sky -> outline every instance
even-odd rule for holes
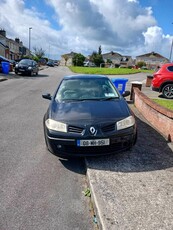
[[[173,39],[173,0],[94,0],[0,0],[0,29],[5,29],[7,37],[13,39],[18,38],[22,41],[24,46],[29,47],[29,28],[33,28],[30,31],[30,46],[32,51],[34,47],[43,49],[47,57],[51,59],[60,59],[61,55],[72,52],[80,53],[86,56],[91,55],[93,51],[97,51],[100,45],[103,53],[114,51],[123,55],[128,55],[133,57],[154,51],[169,59],[171,51],[171,46]]]

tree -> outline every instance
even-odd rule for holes
[[[33,47],[34,53],[35,56],[39,59],[43,58],[45,55],[45,51],[41,48]]]
[[[102,53],[101,45],[100,45],[98,50],[98,54],[101,55]]]
[[[63,59],[64,57],[65,63],[65,67],[67,62],[68,61],[69,57],[67,54],[66,54],[62,55]]]
[[[100,66],[101,63],[105,63],[104,62],[103,58],[101,54],[99,54],[101,51],[101,47],[100,45],[99,49],[98,53],[99,52],[98,54],[96,51],[93,52],[90,58],[90,59],[96,66]]]
[[[146,64],[144,61],[139,61],[137,64],[138,67],[140,68],[147,65]]]
[[[81,54],[80,53],[76,53],[76,55],[75,53],[72,59],[72,61],[74,66],[83,66],[83,62],[85,61],[85,57]]]

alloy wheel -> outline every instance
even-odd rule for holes
[[[168,84],[164,86],[162,92],[162,93],[164,97],[169,99],[173,99],[173,84]]]

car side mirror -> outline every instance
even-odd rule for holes
[[[45,99],[51,100],[52,98],[51,94],[49,93],[45,94],[44,94],[41,96]]]
[[[125,97],[129,96],[130,95],[130,91],[126,91],[124,92],[123,92],[122,96]]]

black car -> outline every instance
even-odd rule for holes
[[[47,64],[47,66],[54,67],[55,65],[53,61],[48,61]]]
[[[33,74],[38,75],[39,68],[37,62],[33,60],[29,59],[23,59],[20,61],[15,66],[15,73],[18,74],[19,74],[19,73],[28,75],[32,76]]]
[[[134,116],[129,108],[127,103],[123,96],[121,96],[109,78],[101,75],[74,75],[64,77],[53,96],[46,94],[42,95],[43,98],[51,100],[49,107],[45,115],[43,120],[45,140],[48,150],[56,155],[63,157],[74,156],[82,156],[105,155],[129,149],[135,144],[137,137],[137,130]]]

